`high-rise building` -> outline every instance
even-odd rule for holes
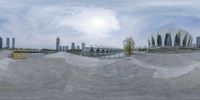
[[[81,46],[82,48],[80,49],[84,50],[86,44],[85,44],[83,41]]]
[[[0,49],[4,48],[3,47],[3,40],[1,36],[0,38]]]
[[[59,47],[58,51],[62,51],[62,46],[59,46]]]
[[[200,48],[200,36],[196,38],[196,47],[199,48]]]
[[[7,37],[6,40],[6,48],[10,48],[10,38]]]
[[[65,46],[62,46],[62,51],[66,51]]]
[[[60,49],[60,39],[61,38],[57,37],[56,42],[56,50],[59,51]]]
[[[77,49],[75,47],[75,43],[73,42],[72,41],[71,48],[72,49]]]
[[[15,47],[15,38],[13,36],[12,41],[12,49],[16,48]]]
[[[78,51],[80,48],[80,46],[77,46]]]
[[[65,46],[66,51],[70,48],[67,46]]]

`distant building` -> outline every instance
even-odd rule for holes
[[[80,48],[80,46],[77,46],[78,51]]]
[[[16,48],[15,47],[15,38],[12,38],[12,49]]]
[[[192,46],[192,48],[197,48],[197,44],[195,43],[193,43]]]
[[[66,51],[70,48],[67,46],[65,46]]]
[[[149,37],[148,42],[150,48],[156,48],[169,47],[167,48],[174,47],[189,48],[193,47],[192,46],[193,39],[189,32],[185,31],[181,29],[175,28],[170,28],[168,29],[164,29],[158,32],[154,33]]]
[[[6,48],[10,48],[10,38],[6,38]]]
[[[60,49],[60,39],[61,38],[57,37],[56,42],[56,50],[59,51]]]
[[[75,43],[73,42],[72,41],[71,48],[72,49],[77,49],[75,47]]]
[[[200,48],[200,36],[196,38],[196,47],[199,48]]]
[[[0,38],[0,49],[4,48],[3,47],[3,40],[1,36]]]
[[[66,50],[65,46],[62,46],[62,51],[66,51]]]
[[[81,47],[81,48],[83,51],[86,45],[84,42],[82,42]]]
[[[62,46],[59,46],[59,47],[58,51],[62,51]]]

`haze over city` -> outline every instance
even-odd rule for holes
[[[16,45],[17,47],[46,48],[55,48],[55,41],[56,37],[60,37],[62,39],[61,44],[70,45],[72,41],[79,45],[83,41],[88,45],[93,44],[110,46],[117,47],[122,47],[122,42],[125,37],[130,36],[136,41],[136,46],[147,46],[147,39],[151,33],[156,32],[164,28],[182,28],[186,30],[191,33],[193,37],[200,35],[200,24],[199,5],[200,1],[195,0],[191,1],[183,0],[167,0],[150,0],[146,1],[142,0],[115,0],[111,1],[103,0],[74,0],[76,1],[68,0],[5,0],[0,2],[0,35],[3,37],[15,37],[17,40]]]

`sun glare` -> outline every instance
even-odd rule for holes
[[[93,27],[100,28],[104,27],[106,24],[105,20],[101,18],[94,18],[91,20],[91,24]]]

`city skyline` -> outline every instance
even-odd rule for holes
[[[19,40],[16,44],[17,47],[28,48],[46,48],[55,49],[55,38],[59,36],[63,40],[61,44],[64,44],[70,46],[72,42],[79,43],[84,42],[87,44],[93,44],[111,46],[115,47],[122,48],[122,41],[127,37],[133,37],[136,43],[136,46],[148,46],[147,38],[153,33],[158,31],[164,28],[181,28],[191,33],[193,37],[193,43],[195,43],[197,36],[200,36],[200,28],[199,5],[200,1],[192,0],[189,1],[185,0],[171,0],[167,1],[163,0],[150,0],[146,1],[142,0],[126,0],[128,1],[120,0],[111,1],[101,0],[86,0],[88,1],[80,0],[73,1],[69,0],[28,0],[30,1],[24,0],[19,1],[15,0],[0,1],[1,6],[0,9],[0,35],[2,38],[11,37],[11,36],[15,37]]]

